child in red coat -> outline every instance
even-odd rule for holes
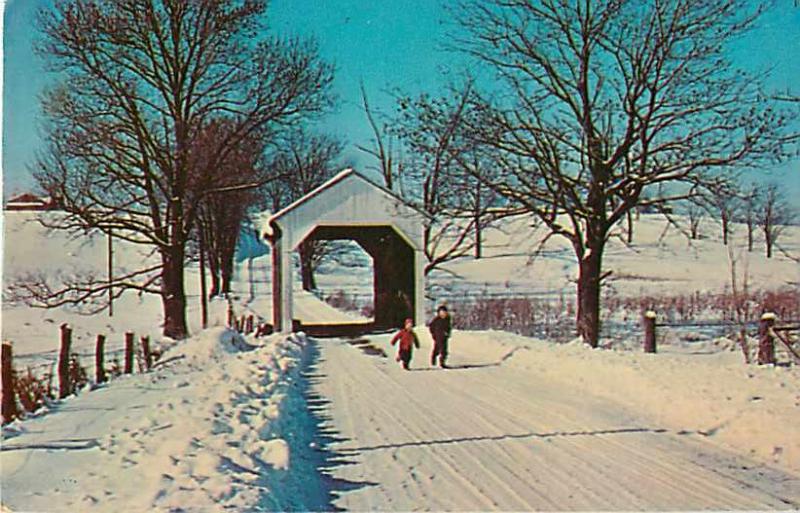
[[[409,371],[409,366],[412,356],[413,347],[415,346],[419,349],[420,345],[417,337],[413,330],[413,319],[405,319],[404,328],[401,330],[392,338],[391,343],[393,346],[398,340],[400,341],[398,353],[396,360],[401,361],[404,369]]]

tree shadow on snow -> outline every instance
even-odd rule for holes
[[[343,449],[339,452],[348,453],[357,453],[369,451],[415,447],[424,447],[440,445],[479,442],[498,442],[519,439],[541,439],[586,436],[603,436],[650,433],[655,434],[666,434],[668,430],[659,428],[633,427],[631,428],[622,428],[586,431],[575,431],[531,432],[514,434],[486,435],[423,440],[359,447],[348,449]]]
[[[291,383],[285,391],[286,396],[281,406],[281,416],[270,424],[265,435],[283,438],[289,446],[290,461],[288,471],[265,468],[269,492],[263,498],[261,507],[271,511],[341,511],[333,503],[341,494],[378,484],[370,481],[355,481],[337,478],[332,475],[335,469],[358,463],[350,458],[356,455],[352,450],[343,455],[342,450],[334,450],[331,445],[349,441],[327,423],[332,419],[327,411],[330,401],[312,392],[311,385],[326,378],[316,366],[318,349],[312,340],[307,348],[303,361],[296,369],[297,375],[292,377]]]

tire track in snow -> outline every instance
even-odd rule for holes
[[[553,408],[540,407],[536,410],[540,413],[536,420],[541,420],[543,416],[558,417],[557,423],[551,420],[542,424],[541,431],[545,433],[542,437],[552,437],[558,440],[560,450],[570,456],[572,467],[582,467],[583,471],[597,476],[593,483],[583,483],[584,489],[589,486],[594,494],[593,500],[603,502],[602,491],[595,490],[596,482],[602,482],[612,477],[603,469],[616,467],[614,473],[618,479],[620,473],[636,475],[639,471],[647,471],[648,467],[633,469],[621,467],[614,458],[605,456],[600,446],[604,444],[612,445],[616,448],[626,448],[627,444],[615,442],[621,437],[613,436],[596,436],[584,428],[585,424],[575,420],[581,417],[580,412],[574,409],[560,414]],[[643,497],[625,484],[628,480],[616,479],[620,483],[615,490],[619,493],[625,493],[632,502],[625,502],[627,507],[643,505]],[[531,410],[531,403],[517,399],[518,404],[510,409],[497,412],[508,418],[516,418],[516,412]],[[498,389],[491,383],[483,382],[480,388],[484,390],[489,388]],[[670,486],[670,479],[657,479],[663,484]],[[484,409],[498,404],[482,402]],[[548,430],[549,426],[562,426],[558,431]],[[608,433],[599,432],[600,435],[614,435],[614,428]],[[629,431],[621,432],[634,434],[639,429],[633,428]],[[566,408],[563,401],[554,406]],[[562,476],[568,479],[571,477],[566,471]],[[586,454],[591,454],[592,460],[585,459]],[[508,396],[513,400],[518,396]],[[530,395],[526,396],[530,402]]]
[[[474,445],[473,450],[487,453],[486,459],[493,462],[501,470],[506,470],[505,475],[496,477],[503,484],[513,480],[521,483],[521,489],[530,492],[539,492],[526,481],[517,477],[520,470],[503,463],[504,459],[497,456],[496,452],[503,452],[507,457],[506,461],[514,462],[531,458],[538,457],[537,451],[542,449],[541,444],[529,443],[538,439],[546,441],[566,435],[568,440],[588,436],[577,425],[564,435],[544,429],[532,430],[530,419],[517,419],[516,411],[544,411],[545,407],[533,407],[529,402],[521,408],[501,409],[502,398],[508,394],[492,394],[492,401],[473,394],[469,396],[470,402],[476,403],[472,409],[481,413],[472,417],[473,421],[488,427],[490,432],[501,434],[495,443],[479,443]],[[595,508],[613,508],[613,504],[609,502],[607,493],[603,493],[603,487],[593,482],[583,483],[583,492],[587,506]],[[453,397],[447,402],[463,400],[463,393],[455,389],[452,380],[441,379],[438,393],[448,392]],[[570,482],[575,480],[568,468],[564,468],[557,479],[550,479],[548,488]],[[569,450],[572,461],[572,468],[584,466],[588,463]],[[497,387],[485,385],[465,387],[461,382],[462,388],[484,392],[491,388],[500,391]],[[505,420],[514,424],[514,429],[510,430],[499,427],[492,419]],[[512,509],[531,508],[532,504],[522,499],[521,504],[510,504],[505,507]],[[537,507],[557,509],[561,506],[545,498],[547,504],[537,504]],[[547,468],[549,475],[557,468],[543,460],[540,469]],[[628,489],[616,490],[628,493],[629,499],[638,500]],[[482,374],[472,373],[463,378],[474,381],[473,377]],[[602,468],[590,464],[597,473],[602,474]],[[510,453],[510,445],[514,445],[515,454]],[[475,441],[488,441],[480,439],[490,437],[476,437]],[[535,479],[535,475],[530,472],[529,480]],[[569,488],[563,488],[564,492],[569,496]],[[519,498],[521,493],[511,490]],[[625,505],[631,506],[631,502],[626,500]],[[525,451],[524,457],[519,451]],[[539,403],[547,399],[541,398]],[[513,430],[516,434],[507,432]]]
[[[493,502],[482,489],[482,487],[467,476],[458,471],[453,460],[436,447],[432,447],[429,451],[439,457],[437,463],[444,467],[446,473],[467,487],[460,489],[462,493],[467,490],[477,501],[482,503],[484,508],[489,508],[493,506]],[[385,417],[391,419],[389,423],[400,427],[405,439],[420,439],[419,434],[425,432],[425,428],[416,423],[412,422],[412,419],[396,415],[406,401],[398,401],[401,404],[396,404],[391,408],[377,405],[378,409],[383,413]],[[413,467],[399,446],[393,450],[393,459],[397,462],[400,472],[404,473]],[[420,496],[407,495],[407,504],[414,504],[415,500],[430,498],[431,493],[422,488],[418,480],[412,475],[415,488],[419,489]],[[397,401],[397,392],[396,388],[385,394]],[[441,475],[436,472],[431,475]],[[390,384],[384,381],[383,385]],[[369,397],[365,398],[369,402]]]
[[[731,479],[720,479],[718,473],[691,463],[686,459],[669,458],[667,447],[660,447],[671,439],[678,448],[684,450],[688,441],[684,438],[664,433],[653,436],[634,436],[618,437],[612,436],[588,437],[564,440],[565,446],[581,446],[579,454],[591,453],[593,458],[602,458],[614,468],[614,473],[620,483],[634,482],[637,477],[644,476],[662,486],[647,489],[648,495],[662,491],[662,504],[669,504],[677,499],[686,501],[688,509],[709,496],[717,501],[715,507],[737,508],[746,507],[757,508],[768,504],[772,507],[786,507],[785,500],[777,496],[754,489],[755,493],[760,496],[760,500],[753,500],[747,495],[731,489]],[[575,425],[575,418],[588,417],[570,402],[570,411],[564,411],[566,406],[561,407],[563,400],[562,396],[557,408],[545,409],[546,414],[560,418],[559,423]],[[526,411],[530,406],[519,398],[532,396],[521,394],[509,395],[520,403],[507,414],[514,416],[516,411]],[[496,388],[496,380],[492,381],[484,373],[480,389]],[[591,398],[599,404],[606,404],[607,401]],[[635,448],[631,442],[644,441]],[[619,479],[622,475],[629,475],[632,479]],[[620,465],[618,461],[627,461],[629,465]],[[518,381],[508,380],[518,385]],[[636,492],[626,487],[631,493]]]
[[[448,444],[452,447],[443,448],[438,445],[434,445],[431,450],[436,455],[447,459],[450,463],[449,467],[456,468],[459,464],[458,460],[471,459],[473,463],[465,469],[481,471],[484,478],[487,475],[483,463],[480,458],[476,458],[472,453],[476,448],[472,446],[468,447],[463,447],[456,444]],[[409,435],[404,439],[409,440],[427,440],[448,439],[447,433],[438,436],[431,436],[429,431],[419,428],[415,430],[406,430]],[[489,498],[488,506],[494,509],[498,509],[501,505],[503,509],[529,509],[531,504],[530,500],[521,500],[516,503],[506,503],[499,505],[496,500]],[[555,509],[557,505],[540,494],[539,499],[542,501],[539,506]],[[430,419],[436,415],[423,405],[417,404],[416,406],[425,413],[425,417]],[[455,509],[475,508],[476,506],[474,502],[465,501]],[[508,490],[507,486],[502,478],[494,478],[495,484]],[[347,370],[339,368],[338,371],[349,376],[355,375],[349,368]],[[472,487],[476,488],[485,497],[484,487],[472,483]],[[390,377],[385,368],[378,368],[379,371],[385,374],[385,377]],[[396,418],[392,421],[405,425],[402,419]],[[461,463],[462,472],[455,471],[457,475],[463,474],[465,466]],[[404,388],[395,380],[395,388]],[[519,493],[514,490],[510,490],[511,493],[519,497]],[[530,493],[531,487],[526,484],[524,488]],[[355,386],[356,391],[363,388],[360,386]],[[414,433],[421,433],[429,436],[420,436]],[[441,424],[441,422],[430,422],[429,424]],[[492,491],[496,494],[496,489],[492,489]],[[437,504],[436,509],[441,509]],[[487,458],[488,461],[495,458]],[[431,459],[429,457],[425,464]],[[376,407],[374,403],[371,407]],[[368,396],[365,400],[369,401]]]
[[[514,410],[499,410],[497,405],[502,403],[484,401],[481,397],[472,395],[469,402],[477,403],[473,409],[481,412],[481,414],[472,416],[472,420],[489,427],[491,432],[501,434],[499,443],[488,444],[482,443],[473,445],[472,451],[489,452],[486,460],[493,460],[501,470],[507,470],[506,475],[501,477],[490,474],[515,496],[520,497],[519,493],[505,484],[511,480],[522,482],[524,490],[535,491],[531,486],[516,476],[520,469],[514,469],[502,463],[503,459],[490,452],[495,451],[503,452],[510,460],[519,459],[520,454],[513,455],[504,447],[516,439],[529,439],[557,437],[558,433],[548,433],[544,429],[545,435],[539,435],[531,430],[530,422],[515,426],[515,434],[502,435],[506,431],[488,419],[502,419],[511,420],[515,419],[515,411],[532,411],[529,403],[522,408]],[[585,483],[583,492],[587,492],[586,487],[592,488],[592,495],[586,503],[596,508],[601,506],[611,508],[612,504],[607,501],[607,494],[603,493],[602,485],[598,490],[595,483]],[[532,445],[523,442],[516,444],[515,449],[523,449],[532,454],[526,456],[532,456],[536,449]],[[515,509],[530,507],[531,503],[523,501],[519,503],[512,503],[504,507]],[[581,432],[580,427],[574,427],[569,435],[573,437],[584,437],[589,434]],[[586,462],[581,460],[578,455],[573,455],[573,467],[585,466]],[[566,469],[561,478],[566,482],[575,481]],[[424,406],[419,406],[429,418],[437,414]],[[440,394],[447,391],[453,392],[450,386],[442,386],[437,390]],[[634,502],[640,499],[629,490],[624,490]],[[480,442],[493,437],[473,437],[473,441]],[[463,394],[456,393],[451,400],[463,400]],[[484,391],[490,387],[483,386],[479,387],[468,387],[472,390],[479,390]],[[602,469],[593,465],[595,472],[602,473]],[[549,501],[548,507],[553,508],[558,506]],[[559,484],[559,480],[551,481],[551,484]],[[552,472],[554,467],[550,466],[547,472]],[[627,500],[624,504],[630,506],[631,502]],[[497,398],[503,396],[498,393]]]
[[[495,485],[492,489],[496,492],[498,489],[502,489],[517,502],[511,502],[510,509],[522,509],[529,505],[527,501],[510,486],[507,481],[498,476],[496,473],[490,471],[485,475],[493,480]],[[428,419],[435,419],[438,421],[429,423],[434,426],[440,426],[444,424],[442,416],[429,408],[425,403],[417,402],[416,406],[424,415]],[[476,457],[473,450],[466,449],[461,447],[456,443],[455,451],[464,452],[463,456],[467,458],[473,462],[476,468],[480,468],[483,464],[480,458]],[[396,390],[403,392],[409,401],[413,401],[413,396],[407,392],[401,383],[394,377],[393,373],[384,371],[387,379],[394,383]],[[438,439],[446,438],[449,433],[440,428],[436,430],[440,438],[433,438]],[[499,506],[497,500],[490,499],[494,508]]]
[[[583,446],[582,452],[591,451],[594,457],[601,457],[616,467],[615,474],[647,475],[649,479],[659,482],[668,493],[663,494],[665,500],[680,498],[684,500],[689,495],[697,501],[710,497],[723,501],[714,507],[739,508],[744,506],[753,508],[762,507],[767,503],[772,507],[785,507],[787,503],[785,499],[747,484],[760,496],[760,500],[754,500],[747,495],[731,489],[731,476],[721,479],[719,472],[689,462],[688,458],[680,459],[668,457],[669,447],[660,447],[669,441],[672,448],[677,448],[689,455],[686,445],[690,444],[698,448],[702,447],[701,440],[688,440],[684,437],[672,434],[664,433],[656,436],[626,437],[598,437],[588,438],[584,441],[577,439],[570,442]],[[570,403],[570,413],[556,408],[545,410],[547,414],[560,418],[561,424],[574,422],[575,418],[587,416]],[[481,388],[497,388],[495,382],[484,379]],[[524,403],[508,413],[513,416],[513,411],[526,411]],[[636,465],[620,466],[616,460],[622,460]],[[591,398],[599,404],[604,404],[608,401]],[[706,446],[703,450],[712,451],[718,450]],[[523,394],[515,394],[512,398],[519,399]],[[604,456],[605,452],[616,455],[616,457]],[[692,507],[693,502],[687,501],[687,508]],[[637,448],[630,442],[638,442]],[[652,494],[653,489],[649,489],[647,493]],[[639,467],[634,470],[630,466]]]
[[[750,483],[736,480],[746,488],[752,488],[752,492],[760,496],[760,500],[752,501],[745,495],[730,489],[732,476],[726,476],[716,468],[695,464],[687,465],[692,455],[687,449],[687,444],[710,452],[709,447],[703,445],[703,440],[694,440],[671,434],[660,434],[655,437],[644,434],[640,436],[614,437],[588,437],[569,440],[569,445],[587,446],[593,457],[599,457],[604,451],[598,450],[609,446],[609,453],[615,455],[612,462],[625,454],[628,461],[642,461],[641,469],[642,475],[650,475],[673,493],[666,493],[667,504],[676,497],[686,497],[687,486],[698,499],[709,496],[708,482],[717,484],[713,495],[721,499],[727,498],[728,507],[741,507],[746,504],[760,505],[769,504],[773,507],[784,507],[791,503],[773,491],[762,490]],[[583,411],[590,401],[608,406],[609,401],[581,396],[575,401],[561,394],[555,408],[545,410],[546,414],[559,416],[562,420],[556,425],[573,424],[574,419],[584,417],[584,422],[594,420]],[[526,386],[531,377],[535,379],[538,375],[528,371],[523,380],[503,379],[504,392],[510,387],[519,389],[510,397],[529,400],[542,394],[533,394]],[[493,372],[500,371],[494,366],[486,366],[492,368],[470,374],[482,382],[476,390],[496,389],[500,379],[489,379]],[[672,461],[664,456],[668,451],[667,445],[683,451],[685,458]],[[635,449],[632,443],[645,439],[650,444],[659,444],[658,452],[647,445],[643,451]],[[508,413],[513,416],[519,411],[530,411],[530,404],[523,402]],[[506,379],[515,372],[522,372],[520,368],[510,367],[502,369]],[[615,474],[624,473],[632,474],[631,469],[616,464]],[[546,385],[540,377],[538,386]],[[483,407],[493,407],[493,403]],[[659,467],[667,472],[659,472]],[[613,425],[620,425],[617,420]],[[611,406],[618,409],[612,402]]]
[[[348,437],[364,445],[376,444],[370,441],[375,436],[369,426],[354,423],[353,419],[358,417],[357,411],[348,407],[357,402],[360,406],[369,405],[368,409],[380,413],[373,418],[385,418],[384,427],[397,427],[405,440],[419,439],[419,434],[425,430],[417,425],[411,426],[408,418],[398,415],[398,404],[386,406],[374,401],[375,388],[370,388],[371,395],[363,393],[364,384],[360,382],[361,375],[351,367],[353,362],[363,363],[360,358],[370,358],[346,344],[336,347],[334,342],[328,342],[329,355],[334,352],[350,353],[338,361],[335,369],[327,371],[330,380],[336,382],[336,386],[347,395],[347,405],[343,402],[341,412],[342,416],[358,435]],[[491,499],[482,491],[480,486],[457,470],[454,462],[437,447],[432,447],[426,460],[443,466],[449,475],[463,484],[458,489],[462,497],[466,493],[472,496],[474,500],[466,502],[474,508],[487,509],[493,506]],[[396,449],[392,463],[396,469],[394,472],[382,472],[390,476],[406,475],[408,471],[408,463],[400,451]],[[420,490],[420,495],[413,496],[406,493],[406,501],[392,501],[390,495],[387,502],[401,502],[408,505],[418,504],[431,495],[427,490]],[[357,509],[386,509],[385,505],[373,502],[364,505],[360,504]],[[372,385],[385,389],[387,382],[382,379]],[[378,397],[393,397],[382,389]],[[350,456],[354,452],[353,448],[341,447]],[[409,506],[398,505],[402,509],[410,509]],[[384,429],[389,436],[396,434]],[[390,490],[382,489],[380,493],[385,494]],[[371,368],[375,359],[369,359]],[[369,369],[366,371],[377,372],[375,368]],[[346,388],[345,381],[351,381]],[[382,460],[383,466],[389,462]],[[325,346],[325,341],[319,346]],[[334,408],[333,414],[338,413]]]

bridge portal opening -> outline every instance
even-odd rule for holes
[[[373,309],[373,319],[368,329],[382,330],[400,327],[406,318],[414,318],[416,309],[415,288],[415,258],[414,249],[390,226],[317,226],[304,241],[333,241],[350,240],[359,245],[372,259],[373,274],[372,279]]]

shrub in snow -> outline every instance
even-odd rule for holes
[[[52,388],[52,372],[39,377],[35,376],[29,366],[25,374],[21,375],[15,371],[14,382],[18,399],[23,408],[28,412],[34,412],[45,405],[48,400],[52,400],[54,396]]]
[[[571,337],[574,330],[574,318],[571,303],[562,300],[554,301],[536,298],[518,297],[501,298],[488,296],[464,301],[451,301],[450,306],[454,313],[453,318],[454,327],[463,330],[476,330],[495,329],[507,331],[527,336],[544,336],[549,338],[564,339]]]
[[[774,290],[751,290],[744,298],[742,293],[734,294],[730,291],[716,292],[705,292],[697,291],[688,294],[672,295],[653,295],[629,296],[607,295],[603,301],[603,315],[605,319],[617,316],[635,316],[646,310],[655,310],[661,318],[671,322],[705,320],[737,320],[737,312],[744,304],[751,321],[758,320],[758,311],[775,311],[780,319],[797,318],[800,314],[800,296],[792,287]]]
[[[81,366],[77,354],[72,353],[70,356],[68,372],[69,374],[69,380],[73,393],[88,384],[88,375],[85,367]]]

